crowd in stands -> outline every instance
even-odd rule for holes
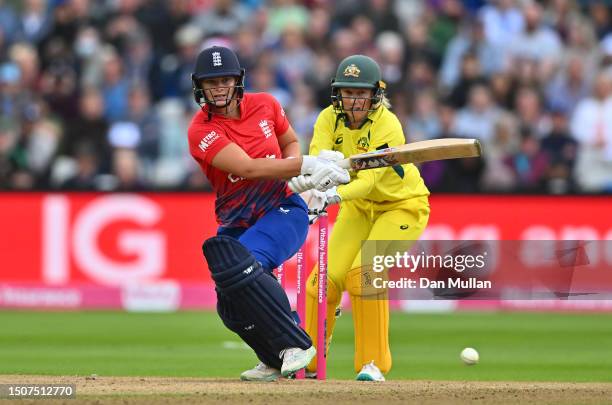
[[[482,140],[485,158],[434,162],[421,165],[421,172],[430,190],[451,192],[612,193],[612,1],[596,0],[335,0],[0,0],[0,190],[207,190],[210,186],[188,154],[186,128],[198,107],[193,98],[190,75],[199,50],[215,44],[234,48],[246,70],[246,91],[272,93],[285,108],[306,152],[318,112],[330,104],[330,80],[340,59],[357,52],[375,58],[381,66],[393,109],[403,124],[407,142],[444,137],[468,137]]]

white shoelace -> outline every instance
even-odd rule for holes
[[[261,362],[254,368],[260,371],[264,371],[268,369],[269,368],[265,363]]]

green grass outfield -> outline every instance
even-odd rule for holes
[[[186,312],[163,314],[108,312],[16,312],[0,312],[0,374],[11,374],[152,376],[238,377],[240,372],[255,365],[257,361],[249,349],[243,347],[235,335],[225,329],[214,312]],[[391,319],[391,338],[394,366],[387,378],[394,379],[556,381],[612,381],[612,314],[490,313],[419,314],[393,313]],[[352,323],[350,312],[339,318],[329,359],[328,377],[336,379],[354,379]],[[471,367],[463,365],[459,359],[459,353],[466,345],[478,348],[482,363]]]

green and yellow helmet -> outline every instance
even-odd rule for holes
[[[342,99],[339,89],[344,88],[363,88],[372,89],[371,104],[369,111],[375,110],[380,104],[383,98],[386,86],[382,79],[381,70],[376,61],[369,57],[364,55],[352,55],[340,62],[335,76],[332,80],[332,103],[338,112],[343,112]]]

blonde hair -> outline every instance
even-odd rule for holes
[[[377,108],[381,105],[387,108],[387,109],[391,109],[392,106],[390,101],[386,94],[383,94],[381,98],[381,100],[378,104]]]

